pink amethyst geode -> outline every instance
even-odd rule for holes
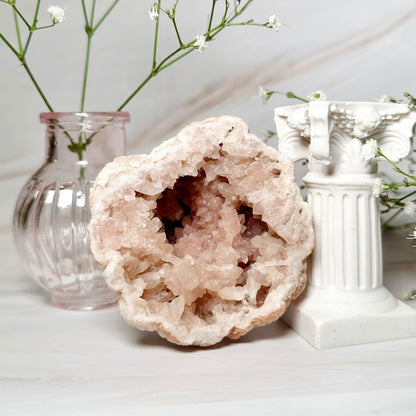
[[[311,253],[314,242],[311,214],[307,204],[302,200],[295,182],[292,162],[249,132],[246,124],[240,119],[228,115],[194,123],[182,130],[176,137],[161,144],[149,155],[119,157],[105,167],[98,176],[90,201],[92,217],[89,227],[91,248],[98,262],[105,266],[105,278],[110,287],[119,292],[121,314],[129,324],[143,330],[157,331],[160,335],[177,344],[207,346],[217,343],[225,337],[238,338],[255,327],[270,323],[282,315],[290,302],[303,291],[306,281],[306,258]]]

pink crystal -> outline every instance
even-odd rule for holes
[[[292,162],[251,134],[242,120],[228,115],[194,123],[184,129],[174,138],[163,143],[149,155],[120,157],[105,167],[98,177],[91,198],[92,219],[89,228],[92,250],[98,262],[105,266],[105,276],[109,285],[120,293],[120,310],[126,321],[141,330],[157,330],[160,335],[177,344],[208,346],[216,343],[225,337],[238,338],[257,326],[268,324],[282,315],[291,300],[300,294],[306,284],[306,259],[314,245],[311,214],[295,183]]]

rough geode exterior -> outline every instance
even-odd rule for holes
[[[314,245],[312,218],[308,205],[301,199],[295,180],[292,162],[249,132],[246,124],[236,117],[224,116],[194,123],[181,131],[176,138],[164,142],[149,155],[119,157],[105,167],[98,176],[90,201],[92,218],[89,228],[91,248],[98,262],[105,266],[105,277],[109,286],[120,293],[120,311],[128,323],[142,330],[156,330],[160,335],[177,344],[208,346],[216,343],[225,337],[238,338],[257,326],[268,324],[281,316],[290,302],[302,292],[306,283],[306,260]]]

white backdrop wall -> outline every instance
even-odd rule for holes
[[[277,14],[285,25],[277,32],[257,27],[228,28],[202,53],[195,52],[152,80],[126,108],[132,115],[127,133],[129,154],[148,152],[153,147],[192,121],[223,114],[232,114],[244,118],[254,133],[263,136],[265,131],[273,128],[273,106],[288,104],[288,99],[276,96],[265,106],[256,96],[258,84],[283,91],[292,90],[303,96],[316,89],[324,90],[329,98],[341,100],[372,100],[384,93],[400,98],[405,90],[416,94],[416,4],[414,0],[312,0],[256,0],[244,16],[263,22],[272,14]],[[0,43],[0,231],[9,233],[15,200],[24,182],[44,160],[44,131],[37,118],[46,108],[16,58],[4,45]],[[148,73],[151,66],[154,23],[147,17],[152,0],[121,1],[111,16],[97,32],[93,42],[86,110],[115,110]],[[59,4],[65,8],[67,20],[53,28],[36,33],[28,55],[28,60],[41,85],[56,111],[79,111],[84,55],[86,41],[79,0],[62,0]],[[211,0],[180,0],[177,13],[184,39],[191,40],[206,27]],[[160,58],[175,46],[175,38],[168,19],[161,17]],[[0,32],[15,40],[13,33],[13,17],[7,5],[0,3]],[[47,3],[42,3],[41,20],[48,22]],[[35,1],[19,2],[30,13]],[[97,15],[110,2],[98,1]],[[164,1],[168,8],[174,2]]]

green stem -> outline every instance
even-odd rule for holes
[[[84,72],[81,102],[80,111],[83,112],[84,110],[85,105],[86,91],[88,75],[89,63],[91,48],[91,44],[92,36],[88,33],[87,46],[86,57],[85,61]]]
[[[177,18],[173,17],[171,18],[173,23],[174,27],[178,40],[179,44],[181,48],[184,48],[184,45],[181,39],[178,28],[176,23],[176,19]]]
[[[380,151],[379,154],[379,156],[383,158],[391,165],[392,165],[395,171],[410,179],[412,179],[412,181],[416,181],[416,177],[409,174],[408,174],[401,169],[385,155]]]
[[[23,57],[25,57],[32,38],[34,32],[37,28],[36,27],[37,24],[39,11],[40,5],[41,0],[37,0],[37,2],[31,30],[30,29],[29,35],[26,42],[23,53]]]
[[[397,190],[400,188],[407,188],[411,187],[416,186],[416,182],[406,182],[404,183],[398,183],[384,184],[387,186],[389,190]]]
[[[300,97],[296,95],[292,92],[291,91],[284,93],[277,91],[273,91],[273,93],[276,93],[284,95],[288,98],[295,99],[296,99],[302,102],[308,103],[309,101],[307,99]]]
[[[120,106],[117,110],[118,111],[122,111],[122,110],[134,97],[150,80],[152,78],[157,74],[152,70],[151,72],[145,79],[136,89]]]
[[[87,26],[88,22],[88,16],[86,8],[85,1],[83,0],[81,0],[82,7],[84,16],[85,23]]]
[[[23,57],[20,60],[22,64],[29,76],[43,100],[49,110],[49,111],[53,112],[54,111],[40,87],[30,69]]]
[[[156,57],[157,50],[158,32],[159,29],[157,20],[156,24],[153,57],[152,70],[150,73],[124,102],[118,107],[117,111],[121,111],[148,82],[159,73],[172,65],[197,49],[193,46],[195,40],[185,45],[180,39],[181,47],[177,49],[164,58],[159,64],[157,64]],[[210,40],[227,27],[227,24],[232,22],[246,10],[253,1],[254,0],[249,0],[238,10],[236,9],[233,15],[228,18],[226,18],[228,11],[229,4],[226,0],[226,10],[224,16],[223,21],[215,27],[210,29],[205,35],[206,39]],[[174,57],[185,49],[187,49],[187,51],[176,57]],[[158,8],[160,11],[160,6],[161,0],[158,0]],[[212,3],[214,7],[217,0]],[[209,25],[212,27],[212,20]]]
[[[57,24],[52,23],[52,24],[44,26],[38,27],[34,30],[41,30],[50,28],[55,26]]]
[[[225,23],[227,20],[227,16],[229,8],[229,4],[228,0],[225,0],[224,12],[222,20],[222,23]],[[237,14],[238,12],[238,8],[236,8],[234,13]]]
[[[134,97],[150,80],[160,72],[174,63],[186,55],[194,51],[194,48],[191,48],[186,52],[171,62],[165,65],[162,65],[166,62],[171,58],[181,51],[182,51],[182,48],[178,48],[173,52],[163,59],[159,65],[153,68],[151,72],[148,75],[142,82],[124,102],[118,107],[117,111],[121,111]]]
[[[13,3],[12,7],[15,13],[17,13],[27,27],[29,31],[30,29],[31,31],[31,26],[27,21],[25,18],[14,4]]]
[[[40,5],[41,0],[37,0],[37,3],[34,16],[32,27],[36,27],[37,22],[38,18],[39,11]]]
[[[23,52],[23,57],[25,57],[30,43],[33,35],[33,31],[30,32],[25,45]]]
[[[236,0],[234,0],[234,11],[237,12],[238,10],[238,4]]]
[[[414,191],[413,191],[398,199],[394,200],[393,201],[393,207],[392,205],[390,209],[394,209],[395,205],[397,205],[397,204],[402,202],[402,201],[415,194],[416,194],[416,190]]]
[[[82,7],[84,15],[86,32],[87,32],[87,45],[83,80],[81,102],[80,111],[83,112],[85,108],[85,103],[89,69],[91,49],[92,38],[95,32],[109,15],[115,7],[120,0],[115,0],[107,10],[95,26],[94,25],[94,18],[96,6],[96,0],[93,0],[90,18],[88,18],[88,14],[86,8],[85,2],[86,1],[82,0]]]
[[[383,226],[381,227],[386,228],[389,223],[401,213],[402,209],[402,207],[398,207],[396,212],[387,220],[381,225]],[[392,209],[394,209],[394,206],[402,201],[415,194],[416,194],[416,190],[414,191],[395,201],[394,200],[394,205],[387,210],[386,212],[388,212]]]
[[[299,97],[295,95],[291,96],[288,98],[293,98],[299,100],[303,102],[308,103],[309,101],[301,97]],[[287,97],[287,94],[286,95]]]
[[[207,32],[209,32],[211,31],[213,19],[216,5],[217,0],[212,0],[211,12],[210,13],[209,22]]]
[[[159,19],[157,19],[155,23],[155,28],[154,43],[153,50],[152,67],[152,71],[154,71],[156,67],[157,63],[157,49],[158,41],[159,23]],[[158,10],[159,12],[160,8],[161,0],[158,0],[158,5],[157,3]],[[140,86],[139,87],[141,90]]]
[[[403,95],[408,99],[411,105],[415,106],[416,104],[416,98],[411,95],[411,94],[407,92],[406,91]]]
[[[177,54],[178,53],[182,51],[182,48],[178,48],[163,59],[155,69],[155,71],[157,71],[158,72],[161,66],[171,58]]]
[[[92,4],[91,15],[89,25],[91,29],[92,29],[94,25],[93,26],[95,12],[96,4],[96,0],[93,0]]]
[[[224,14],[223,21],[213,29],[211,31],[206,37],[207,39],[211,39],[218,35],[218,34],[228,26],[236,26],[231,24],[234,20],[240,16],[251,4],[254,0],[250,0],[245,4],[244,4],[240,10],[236,10],[233,15],[228,18]],[[237,24],[237,26],[243,25],[247,24],[245,23],[241,24]],[[228,8],[228,0],[226,4]]]
[[[0,38],[9,48],[17,57],[26,71],[34,85],[36,89],[40,95],[48,109],[52,112],[54,111],[52,107],[39,85],[26,61],[25,56],[33,34],[33,31],[36,30],[37,17],[39,12],[40,0],[37,0],[36,8],[32,26],[30,25],[15,5],[14,3],[7,2],[13,9],[15,24],[19,47],[19,51],[13,47],[11,43],[8,41],[4,35],[0,33]],[[29,30],[29,35],[24,48],[23,45],[20,31],[20,27],[18,17],[20,17]]]
[[[394,219],[401,213],[402,209],[398,209],[391,217],[382,224],[382,228],[384,229],[387,228],[388,224]]]
[[[179,30],[177,26],[176,19],[176,9],[179,2],[179,0],[176,0],[172,8],[172,13],[168,15],[172,21],[177,38],[180,46],[182,49],[184,46],[181,37],[179,33]]]
[[[98,22],[94,28],[93,27],[93,32],[95,32],[98,28],[108,16],[112,11],[115,7],[119,1],[120,0],[115,0],[114,2],[109,8]]]
[[[13,8],[14,19],[15,23],[16,32],[19,48],[20,55],[21,54],[23,54],[23,48],[21,36],[19,23],[18,20],[18,16],[15,8]]]
[[[92,37],[94,33],[93,26],[94,13],[95,13],[96,0],[93,0],[91,14],[89,21],[88,20],[88,16],[86,11],[85,4],[84,0],[82,0],[82,5],[84,13],[85,23],[85,27],[87,35],[87,43],[86,56],[85,60],[83,81],[82,88],[82,92],[80,110],[83,113],[85,106],[86,93],[88,77],[91,48]]]
[[[4,42],[10,49],[20,60],[21,56],[19,53],[11,44],[3,35],[4,34],[0,33],[0,40],[1,38]]]
[[[194,52],[195,48],[191,48],[176,58],[165,65],[162,65],[163,61],[162,62],[157,68],[157,70],[156,74],[167,68],[184,57],[193,52]],[[181,50],[183,49],[179,49],[175,54]]]

